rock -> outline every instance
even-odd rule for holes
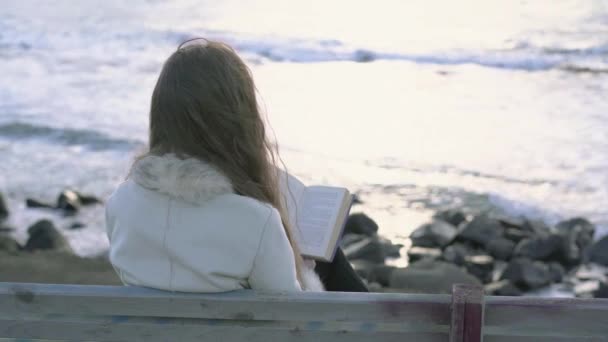
[[[463,244],[458,243],[449,246],[445,249],[442,256],[443,260],[448,262],[459,266],[463,266],[465,262],[467,256],[471,255],[473,253],[470,248]]]
[[[604,282],[601,282],[598,289],[597,290],[593,292],[593,297],[596,298],[608,298],[608,283]]]
[[[82,205],[82,204],[78,195],[75,191],[69,190],[63,190],[60,194],[57,200],[56,208],[61,209],[69,213],[74,213],[78,211]]]
[[[597,263],[601,265],[608,266],[608,235],[602,238],[598,241],[593,244],[590,250],[589,255],[589,261]]]
[[[352,260],[363,259],[371,262],[378,263],[384,263],[387,256],[384,248],[380,240],[376,237],[367,237],[367,238],[352,244],[344,248],[343,252],[348,260]]]
[[[411,264],[405,268],[398,268],[393,271],[389,280],[389,285],[391,288],[404,289],[411,292],[432,293],[451,293],[453,284],[468,284],[481,285],[481,282],[475,277],[458,267],[451,264],[439,261],[426,260],[422,260]]]
[[[525,239],[519,242],[515,248],[514,255],[518,257],[522,257],[537,260],[548,260],[552,258],[556,258],[558,253],[562,250],[563,243],[563,237],[557,234],[549,234],[551,235],[539,236]]]
[[[524,217],[519,216],[515,217],[515,216],[500,215],[493,217],[497,220],[506,228],[513,228],[521,230],[524,227],[526,220]]]
[[[0,222],[1,222],[7,219],[9,215],[9,211],[3,196],[1,192],[0,194]]]
[[[512,259],[511,261],[505,270],[502,275],[502,279],[507,279],[520,288],[527,289],[534,289],[542,287],[551,283],[552,278],[548,266],[541,262],[523,258]]]
[[[563,234],[571,234],[575,235],[575,239],[577,246],[582,249],[591,245],[593,241],[593,239],[596,229],[594,225],[587,220],[583,218],[574,218],[569,220],[563,221],[559,223],[555,227],[558,233]]]
[[[80,229],[86,227],[86,225],[84,223],[80,222],[73,222],[69,227],[70,230],[75,230]]]
[[[361,197],[357,194],[353,194],[352,197],[352,204],[354,205],[361,204],[365,203],[359,198]]]
[[[596,227],[584,218],[574,218],[569,220],[563,221],[556,225],[556,230],[560,235],[564,236],[563,255],[564,262],[570,265],[578,264],[582,261],[585,253],[592,245]]]
[[[79,192],[75,192],[80,202],[83,206],[86,206],[103,203],[103,201],[95,196],[91,195],[83,194]]]
[[[355,61],[360,62],[370,62],[375,60],[376,58],[375,54],[372,51],[359,49],[354,52],[354,57]]]
[[[522,228],[522,229],[526,231],[531,232],[537,235],[546,235],[551,234],[552,230],[544,221],[531,219],[526,219],[525,223]]]
[[[550,262],[552,263],[548,263],[549,273],[550,271],[551,281],[554,283],[558,283],[562,281],[564,277],[566,272],[563,266],[560,264],[556,262]]]
[[[22,249],[18,242],[11,237],[3,234],[4,235],[0,235],[0,251],[2,251],[10,253],[15,253]]]
[[[378,226],[376,222],[372,219],[366,215],[362,213],[356,213],[349,216],[345,225],[344,234],[348,234],[350,233],[357,234],[361,234],[369,236],[372,236],[376,234],[378,230]]]
[[[590,280],[588,281],[580,282],[574,285],[574,292],[577,298],[578,297],[590,298],[598,291],[599,291],[601,284],[601,282],[597,280]]]
[[[509,280],[502,280],[495,282],[491,283],[484,286],[485,293],[488,295],[503,296],[520,296],[524,293],[518,288]]]
[[[520,242],[521,240],[535,236],[535,234],[531,232],[522,230],[517,228],[507,228],[504,233],[504,237],[516,243]]]
[[[424,224],[412,232],[410,238],[414,246],[427,247],[435,247],[442,248],[451,243],[457,234],[457,228],[451,224],[437,219],[430,223]]]
[[[576,279],[582,281],[588,280],[592,280],[607,281],[608,279],[608,268],[605,267],[598,264],[589,264],[585,265],[581,265],[573,272]]]
[[[375,282],[367,283],[368,291],[372,293],[382,292],[383,290],[383,288],[381,284]]]
[[[467,219],[466,215],[462,212],[458,210],[454,209],[449,209],[437,212],[433,217],[434,218],[448,223],[456,227],[458,227],[462,223],[466,221]]]
[[[486,248],[490,255],[497,259],[501,260],[505,260],[505,261],[510,259],[513,253],[515,247],[515,243],[509,239],[503,238],[498,238],[491,241],[487,244]]]
[[[471,255],[466,257],[464,265],[468,273],[469,273],[477,277],[481,282],[486,283],[491,282],[492,278],[492,273],[494,266],[494,259],[488,255],[479,254],[477,255]]]
[[[470,222],[464,226],[458,234],[458,239],[466,241],[470,241],[480,245],[485,246],[491,241],[504,235],[504,227],[496,220],[491,218],[486,215],[481,215],[476,217]]]
[[[6,225],[0,224],[0,233],[7,233],[11,232],[15,230],[14,228]]]
[[[397,267],[386,265],[376,265],[372,267],[372,268],[367,279],[370,282],[375,282],[387,288],[389,285],[390,278],[392,274]]]
[[[494,268],[491,273],[491,282],[495,282],[500,281],[501,278],[508,265],[508,263],[504,261],[499,260],[495,260],[494,264]]]
[[[361,278],[365,279],[369,279],[371,273],[373,268],[376,264],[366,260],[360,260],[362,259],[358,260],[354,260],[348,262],[350,263],[353,269]]]
[[[35,199],[27,198],[26,201],[26,206],[29,208],[44,208],[53,209],[56,207],[52,205]]]
[[[414,246],[409,249],[407,253],[409,262],[414,262],[425,258],[436,259],[440,258],[442,254],[441,250],[437,248],[430,248]]]
[[[29,237],[24,248],[25,250],[29,251],[51,249],[60,251],[71,252],[72,250],[66,238],[57,230],[52,222],[48,220],[40,220],[28,228]]]
[[[386,256],[390,258],[398,258],[401,256],[400,251],[403,246],[402,244],[393,244],[392,241],[386,238],[379,236],[377,238],[382,245]]]
[[[361,234],[346,234],[342,236],[340,243],[340,245],[343,249],[348,246],[352,244],[360,241],[366,238],[366,236]]]

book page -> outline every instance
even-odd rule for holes
[[[312,256],[321,256],[326,255],[329,248],[334,246],[328,246],[329,242],[336,227],[337,220],[341,210],[347,190],[342,188],[319,186],[315,186],[306,188],[300,204],[300,211],[298,217],[298,225],[302,234],[300,247],[304,254]]]

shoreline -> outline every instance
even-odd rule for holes
[[[608,236],[597,239],[595,226],[584,218],[575,218],[550,226],[543,221],[485,213],[473,214],[453,209],[436,212],[430,220],[412,231],[407,243],[401,244],[402,239],[392,240],[382,236],[377,223],[363,212],[357,211],[349,215],[340,244],[356,272],[364,279],[372,292],[449,293],[453,283],[484,284],[487,295],[531,295],[569,297],[605,296],[608,283]],[[117,285],[121,284],[105,253],[98,256],[80,256],[75,253],[65,235],[49,220],[40,220],[26,229],[30,237],[21,245],[12,236],[13,231],[5,222],[10,214],[0,193],[0,282],[38,282],[43,283]],[[27,200],[28,207],[56,210],[78,220],[81,207],[102,203],[98,198],[67,190],[60,194],[56,204],[43,203],[33,200]],[[85,224],[72,229],[88,229]]]

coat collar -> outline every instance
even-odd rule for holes
[[[130,176],[136,183],[145,188],[165,194],[191,203],[200,205],[209,200],[220,195],[234,192],[233,187],[229,179],[211,164],[195,158],[181,158],[171,153],[160,156],[152,155],[146,155],[137,161],[134,165]]]

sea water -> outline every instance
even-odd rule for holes
[[[470,210],[495,210],[541,218],[551,223],[573,216],[585,216],[606,232],[608,228],[608,2],[603,0],[469,1],[320,1],[207,1],[203,0],[149,1],[1,0],[0,11],[0,189],[7,197],[18,239],[26,239],[26,226],[41,218],[51,217],[64,231],[79,255],[97,254],[107,249],[102,206],[88,209],[75,218],[65,218],[48,211],[24,208],[27,196],[52,201],[66,186],[105,198],[123,180],[135,154],[146,145],[150,94],[163,62],[182,40],[199,36],[225,41],[235,47],[253,71],[272,139],[277,141],[288,169],[307,183],[345,186],[358,194],[365,204],[353,207],[377,219],[382,234],[404,244],[410,231],[440,208],[461,207]],[[88,226],[76,231],[66,229],[76,219]]]

